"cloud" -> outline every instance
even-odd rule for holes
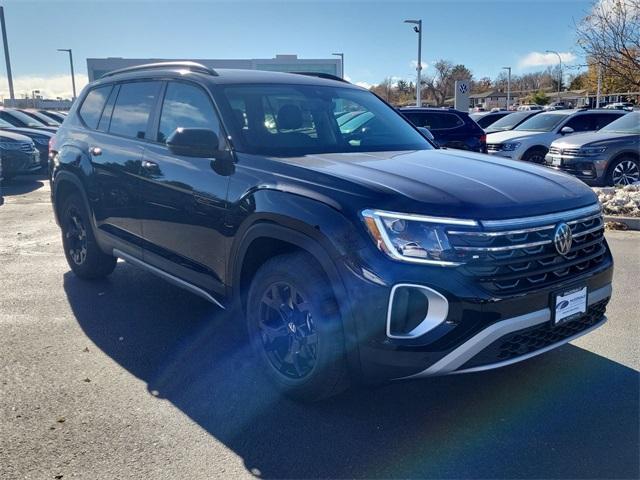
[[[354,83],[356,85],[366,89],[369,89],[374,86],[374,85],[368,82],[362,81],[358,81]]]
[[[45,98],[52,99],[59,97],[66,99],[72,99],[72,84],[70,75],[55,75],[51,76],[23,75],[23,76],[13,76],[14,91],[16,98],[22,98],[26,95],[31,98],[33,90],[40,90],[39,95]],[[0,97],[5,98],[9,98],[9,91],[7,77],[0,77]],[[81,74],[75,74],[76,89],[77,93],[88,83],[87,75]]]
[[[527,68],[545,66],[553,66],[558,64],[558,56],[554,53],[530,52],[519,60],[518,65],[521,68]],[[558,52],[561,58],[563,63],[570,63],[576,60],[576,55],[570,52]]]

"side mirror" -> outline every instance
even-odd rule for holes
[[[435,139],[432,133],[425,127],[417,127],[417,128],[423,136],[432,142],[436,143],[435,142]]]
[[[559,133],[563,135],[574,133],[574,129],[570,127],[566,126],[562,128]]]
[[[207,158],[213,158],[222,153],[219,148],[219,139],[217,134],[211,130],[200,128],[177,128],[169,137],[166,141],[167,146],[172,153],[183,156]]]

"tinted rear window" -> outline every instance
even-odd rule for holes
[[[144,139],[146,134],[150,114],[156,100],[159,90],[160,82],[135,82],[122,84],[112,114],[109,132],[116,134],[134,138]]]
[[[425,127],[430,130],[441,130],[455,128],[464,125],[464,121],[459,116],[454,113],[444,112],[405,112],[402,113],[415,125],[419,127]]]
[[[98,122],[107,98],[113,86],[109,85],[93,89],[86,96],[79,111],[79,115],[87,126],[93,129],[97,128]]]

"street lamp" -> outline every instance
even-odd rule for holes
[[[560,92],[562,80],[562,62],[560,54],[556,51],[550,50],[546,50],[545,53],[553,53],[558,56],[559,64],[559,76],[558,81],[557,98],[558,103],[560,99]]]
[[[421,61],[422,35],[422,19],[418,20],[405,20],[404,23],[412,24],[414,25],[413,29],[418,35],[418,55],[417,68],[416,99],[416,106],[421,107],[421,68],[422,70]]]
[[[332,53],[332,55],[337,56],[339,56],[341,60],[340,62],[341,68],[341,78],[345,79],[343,78],[345,77],[344,64],[344,53]]]
[[[72,81],[73,96],[72,101],[75,101],[76,97],[76,92],[75,79],[73,62],[72,49],[57,49],[58,51],[63,52],[68,52],[69,56],[70,66]]]
[[[504,67],[502,68],[508,71],[507,97],[507,100],[506,107],[508,111],[510,106],[511,88],[511,67]]]

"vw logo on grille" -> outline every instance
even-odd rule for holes
[[[572,235],[571,228],[565,223],[561,223],[556,227],[554,235],[554,244],[558,252],[562,255],[566,255],[570,251],[572,244]]]

